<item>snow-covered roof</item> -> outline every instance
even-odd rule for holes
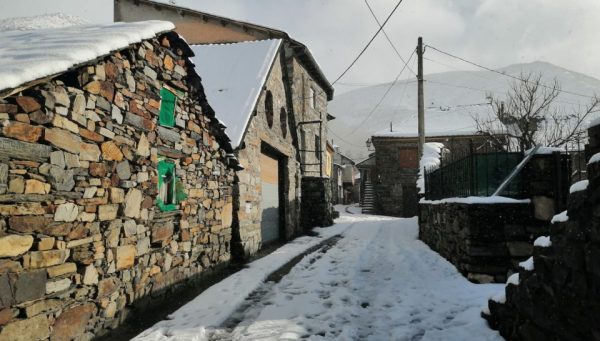
[[[237,148],[241,143],[249,121],[269,72],[281,45],[282,39],[267,40],[224,44],[195,45],[191,46],[195,56],[191,58],[195,66],[196,71],[201,78],[204,89],[208,102],[214,110],[217,118],[227,127],[226,132],[231,140],[232,148]]]
[[[466,110],[461,110],[451,111],[430,109],[425,112],[425,133],[427,137],[446,136],[463,136],[476,135],[478,130],[473,113]],[[393,131],[385,130],[377,132],[372,136],[379,137],[418,137],[418,121],[415,114],[410,117],[415,119],[406,119],[399,122],[394,122]]]
[[[116,23],[97,25],[86,25],[24,31],[0,31],[0,90],[16,87],[25,83],[41,78],[65,71],[75,66],[149,38],[153,37],[159,33],[172,30],[175,26],[170,22],[153,20],[149,21],[126,23]]]

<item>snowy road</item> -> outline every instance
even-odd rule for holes
[[[192,338],[181,338],[174,329],[166,333],[143,333],[142,340],[207,340],[295,340],[299,339],[322,340],[503,340],[496,332],[489,329],[479,315],[489,296],[503,289],[503,285],[475,285],[463,278],[453,266],[417,239],[417,219],[400,219],[355,215],[343,215],[339,222],[348,226],[337,243],[307,256],[277,283],[271,282],[264,283],[247,298],[224,323],[217,327],[208,326]]]

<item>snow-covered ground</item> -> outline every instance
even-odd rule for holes
[[[342,237],[336,243],[306,256],[286,275],[278,282],[248,283],[241,278],[226,285],[220,283],[214,286],[221,290],[209,289],[172,315],[171,319],[160,322],[136,338],[140,340],[294,340],[301,339],[324,340],[502,340],[498,333],[488,328],[480,313],[491,295],[503,289],[503,284],[472,284],[459,274],[453,266],[417,239],[418,230],[416,218],[406,219],[347,214],[343,212],[330,234],[342,233]],[[245,271],[248,278],[264,278],[264,270],[252,263]],[[276,262],[279,257],[276,253],[256,261],[265,264]],[[257,289],[247,296],[248,289]]]

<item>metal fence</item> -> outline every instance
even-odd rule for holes
[[[425,199],[436,200],[451,197],[484,196],[488,196],[492,194],[523,158],[523,152],[487,152],[483,153],[472,153],[447,163],[442,159],[439,169],[424,169],[425,187]],[[515,198],[521,198],[525,196],[525,192],[522,178],[518,175],[506,188],[500,195]]]

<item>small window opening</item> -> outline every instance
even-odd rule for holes
[[[286,138],[287,136],[287,113],[285,109],[285,108],[282,107],[280,110],[280,124],[283,137]]]
[[[265,102],[265,112],[267,121],[269,128],[272,128],[273,124],[273,118],[274,114],[273,105],[273,97],[271,91],[267,91],[266,93]]]

